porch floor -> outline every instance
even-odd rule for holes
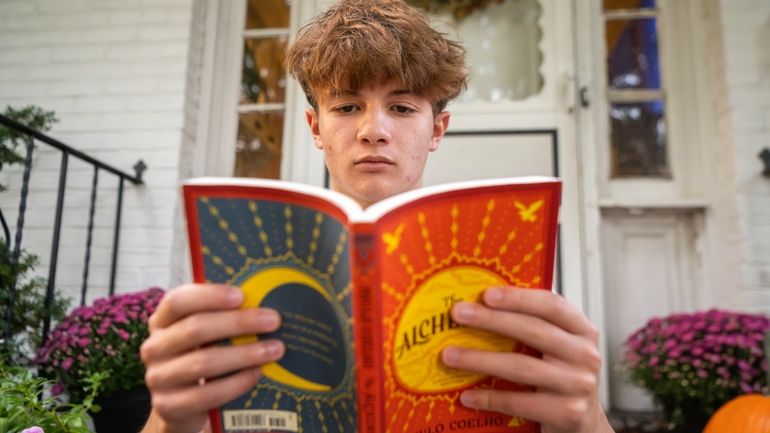
[[[670,433],[666,426],[666,422],[662,419],[662,414],[658,412],[636,412],[612,410],[608,412],[608,418],[612,427],[615,429],[616,433]]]

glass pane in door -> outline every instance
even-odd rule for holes
[[[279,28],[285,28],[289,26],[289,6],[287,0],[249,0],[248,5],[246,19],[246,29]]]
[[[286,79],[286,72],[284,66],[284,57],[287,41],[283,38],[265,38],[263,39],[245,39],[244,44],[244,49],[240,104],[281,103],[285,101]]]
[[[276,179],[280,178],[280,171],[284,112],[247,113],[240,115],[236,147],[236,158],[234,175],[241,177],[255,177]]]
[[[616,89],[629,88],[659,89],[661,85],[658,43],[657,20],[653,18],[646,18],[642,19],[623,19],[607,21],[606,30],[608,86]]]
[[[496,102],[522,100],[540,93],[544,85],[544,78],[540,70],[543,64],[544,53],[539,49],[544,34],[539,22],[544,12],[539,0],[504,0],[482,6],[479,2],[444,2],[452,5],[432,9],[436,18],[434,22],[440,31],[448,33],[451,38],[462,42],[467,51],[467,60],[472,70],[471,80],[466,91],[458,97],[460,101],[468,102],[476,100]],[[428,3],[420,0],[412,0],[413,4],[424,7]]]
[[[663,100],[638,103],[611,103],[610,112],[612,163],[612,177],[637,177],[641,176],[667,178],[671,177],[667,157],[667,134]]]
[[[604,10],[629,10],[643,8],[655,8],[655,0],[603,0],[603,6]]]

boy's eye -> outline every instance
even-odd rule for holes
[[[411,108],[403,105],[396,105],[392,107],[392,110],[395,111],[400,114],[408,114],[416,111]]]
[[[357,106],[351,104],[349,105],[343,105],[335,108],[334,110],[338,112],[345,113],[352,113],[357,110]]]

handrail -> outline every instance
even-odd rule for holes
[[[77,158],[94,167],[87,233],[86,247],[81,295],[81,306],[85,303],[94,217],[98,173],[100,169],[108,172],[118,177],[118,187],[110,272],[109,293],[114,294],[117,263],[117,256],[122,208],[123,190],[126,179],[134,185],[143,185],[142,175],[148,166],[140,159],[133,167],[135,174],[130,175],[19,122],[0,114],[0,123],[25,136],[26,148],[18,215],[15,238],[11,255],[11,265],[16,268],[21,252],[21,244],[34,145],[34,139],[47,144],[61,151],[62,155],[59,175],[58,190],[48,280],[44,305],[47,310],[53,302],[63,208],[69,156]],[[10,281],[5,323],[6,329],[2,330],[5,338],[11,338],[16,281]],[[11,246],[10,231],[1,211],[0,219],[9,250]],[[42,339],[45,343],[51,325],[49,316],[45,316]]]
[[[141,159],[133,168],[135,169],[135,175],[133,176],[113,167],[94,158],[57,140],[5,116],[0,113],[0,124],[4,124],[10,128],[41,141],[93,165],[99,168],[110,172],[135,184],[143,184],[142,174],[147,168]]]

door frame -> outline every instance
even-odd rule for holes
[[[193,176],[232,176],[235,162],[235,148],[238,119],[237,107],[241,66],[243,51],[243,26],[246,10],[246,0],[207,0],[205,4],[206,14],[201,83],[201,101],[198,115],[197,142],[194,151],[193,166],[191,171]],[[286,102],[282,142],[281,179],[319,185],[323,184],[323,155],[315,149],[311,136],[305,123],[305,111],[308,106],[304,93],[298,83],[287,76]],[[319,12],[327,0],[291,2],[289,29],[289,44],[295,38],[299,28]]]
[[[731,221],[723,216],[735,209],[735,204],[724,199],[731,193],[713,173],[718,172],[718,167],[729,162],[714,159],[725,143],[719,143],[718,116],[714,105],[722,98],[726,98],[723,73],[718,60],[720,47],[712,46],[720,31],[718,13],[721,7],[718,0],[673,0],[659,3],[663,11],[659,32],[666,38],[661,47],[662,74],[668,74],[666,91],[667,121],[675,124],[670,130],[670,164],[677,178],[665,186],[658,180],[609,180],[607,120],[603,23],[600,0],[573,0],[577,83],[585,102],[577,111],[577,139],[580,147],[583,229],[584,227],[583,251],[586,286],[586,313],[597,327],[606,332],[608,324],[605,309],[608,308],[604,267],[610,265],[612,252],[604,251],[601,236],[603,219],[617,210],[653,213],[663,211],[673,214],[685,212],[691,214],[694,233],[694,273],[691,284],[698,290],[681,289],[691,298],[681,304],[682,308],[695,309],[717,304],[724,286],[737,284],[723,264],[723,251],[736,251],[725,235]],[[606,408],[609,404],[609,365],[605,362],[602,368],[601,399]],[[606,339],[601,337],[600,349],[604,360],[610,359]]]

